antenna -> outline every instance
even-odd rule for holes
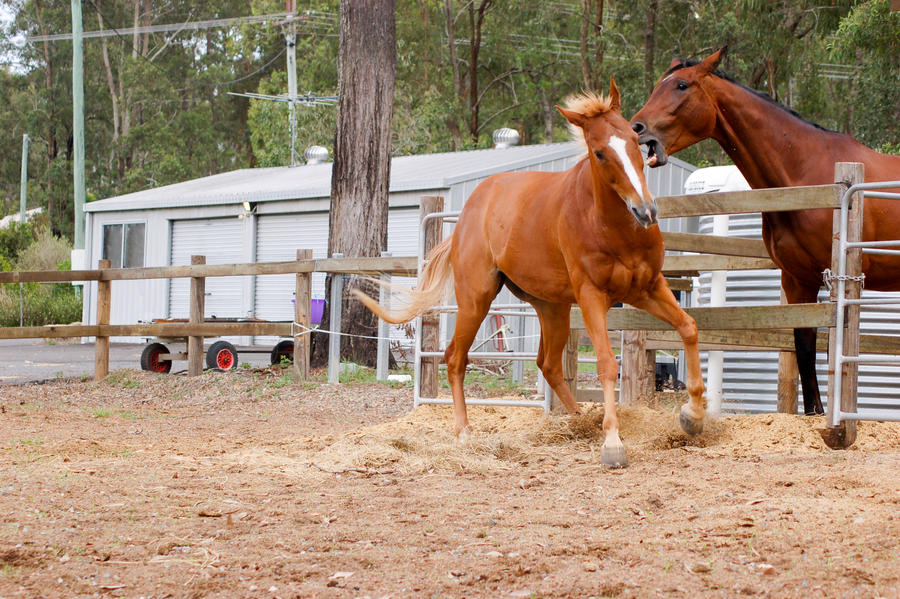
[[[285,36],[288,83],[288,93],[284,95],[273,95],[254,93],[226,92],[230,95],[277,102],[285,102],[289,103],[291,144],[290,148],[291,166],[298,165],[296,146],[297,131],[296,116],[296,108],[298,104],[304,106],[333,105],[337,102],[338,96],[319,96],[309,92],[303,95],[298,95],[297,90],[296,63],[296,22],[305,19],[297,16],[295,10],[295,0],[286,0],[287,18],[281,22],[285,30]]]

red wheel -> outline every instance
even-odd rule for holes
[[[164,360],[160,358],[161,355],[169,353],[168,347],[160,343],[153,343],[147,345],[142,352],[140,360],[141,369],[161,373],[166,373],[170,372],[172,365],[172,360]]]
[[[237,352],[235,347],[230,343],[226,341],[217,341],[211,345],[207,351],[206,357],[207,367],[211,369],[223,371],[234,369],[237,365]]]

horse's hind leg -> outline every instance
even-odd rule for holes
[[[545,379],[559,398],[569,414],[580,413],[576,400],[564,380],[562,364],[562,354],[567,343],[570,326],[569,320],[571,308],[570,304],[548,304],[535,302],[533,305],[539,317],[541,328],[541,340],[537,362]]]
[[[684,343],[687,375],[687,387],[690,397],[689,402],[681,407],[680,423],[685,432],[696,435],[702,431],[706,408],[705,389],[702,378],[699,356],[698,339],[698,330],[695,322],[679,305],[664,278],[660,275],[648,298],[632,303],[636,307],[642,309],[672,325],[679,333]]]
[[[486,265],[482,268],[472,267],[466,268],[464,272],[460,272],[455,264],[455,290],[458,309],[457,321],[452,339],[445,352],[445,360],[447,364],[448,378],[452,393],[456,436],[463,438],[469,434],[463,386],[468,359],[468,352],[480,326],[488,312],[492,301],[500,290],[501,282],[499,273],[492,267]]]

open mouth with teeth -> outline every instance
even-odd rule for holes
[[[663,144],[654,137],[648,136],[644,139],[639,139],[639,143],[647,145],[647,157],[645,164],[651,167],[657,167],[665,165],[667,162],[667,156]]]

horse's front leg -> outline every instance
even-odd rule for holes
[[[681,308],[664,278],[661,274],[646,298],[632,303],[636,307],[642,309],[672,325],[678,332],[684,342],[687,376],[687,389],[691,398],[682,407],[679,421],[683,430],[689,434],[698,434],[702,431],[706,407],[705,389],[701,374],[698,344],[698,330],[695,321]]]
[[[625,449],[619,436],[619,427],[616,409],[616,395],[615,386],[618,373],[618,364],[613,354],[607,328],[607,312],[611,304],[608,296],[590,285],[584,285],[577,295],[578,303],[581,308],[587,331],[595,349],[597,357],[597,374],[602,386],[604,399],[604,407],[603,428],[605,436],[601,449],[601,460],[604,465],[615,468],[627,466],[627,459]]]

